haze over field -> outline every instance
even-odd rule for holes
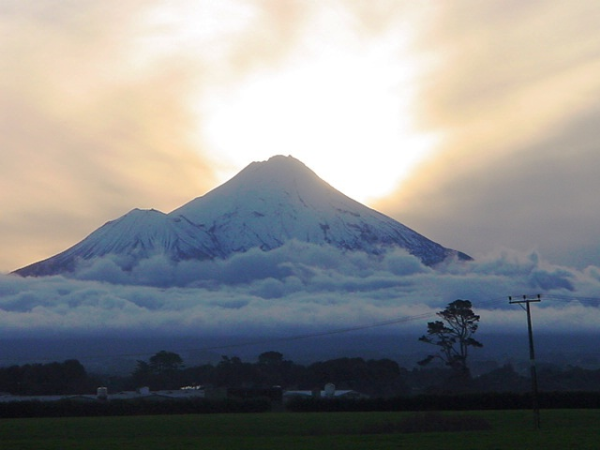
[[[229,326],[244,332],[266,331],[282,334],[363,325],[434,312],[456,298],[469,298],[482,315],[482,326],[505,331],[523,327],[522,310],[506,305],[506,295],[544,294],[535,325],[543,329],[598,331],[600,198],[597,194],[600,175],[600,105],[600,6],[594,1],[507,2],[464,0],[437,2],[333,0],[314,2],[288,0],[152,1],[129,0],[35,1],[6,0],[0,6],[0,209],[0,270],[6,273],[63,251],[106,222],[137,208],[156,208],[167,213],[226,181],[249,163],[278,154],[293,155],[342,192],[390,216],[438,243],[474,256],[473,264],[451,262],[434,270],[400,251],[377,260],[293,242],[267,254],[254,250],[217,263],[192,262],[175,265],[158,256],[125,275],[108,258],[92,263],[71,280],[60,276],[37,279],[0,275],[0,335],[46,336],[67,331],[128,333],[149,331],[226,333]],[[424,327],[422,321],[381,327],[388,330]],[[165,273],[183,280],[176,288],[164,285]],[[122,282],[125,276],[128,286],[97,281]],[[191,272],[202,275],[192,284]]]

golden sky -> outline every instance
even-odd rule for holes
[[[600,7],[596,1],[521,1],[451,0],[424,2],[393,0],[169,0],[72,0],[59,2],[3,0],[0,11],[0,271],[10,271],[66,249],[103,224],[137,207],[169,211],[217,186],[252,161],[289,153],[308,165],[333,186],[443,244],[476,256],[504,247],[538,251],[563,264],[599,264],[600,188]]]

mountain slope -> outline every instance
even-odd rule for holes
[[[157,254],[164,254],[172,260],[226,258],[236,253],[258,247],[266,251],[276,248],[293,239],[320,245],[330,245],[346,250],[379,254],[392,247],[402,247],[428,265],[434,265],[451,256],[470,259],[467,255],[444,247],[428,239],[393,219],[355,201],[330,186],[302,163],[292,157],[276,156],[265,162],[253,162],[232,179],[201,197],[195,199],[168,214],[153,210],[134,210],[117,220],[109,222],[76,245],[56,256],[15,271],[20,275],[29,276],[49,275],[74,271],[77,261],[112,255],[120,258],[122,269],[131,268],[141,260]]]
[[[379,253],[389,246],[398,246],[404,248],[427,264],[435,264],[456,253],[428,239],[396,221],[351,199],[333,188],[302,163],[292,157],[276,156],[265,162],[252,163],[227,183],[175,210],[169,216],[183,216],[212,235],[225,256],[257,246],[265,250],[276,248],[291,239],[318,244],[330,244],[343,249],[365,251],[369,253]]]
[[[125,215],[102,226],[76,245],[52,257],[17,270],[15,273],[26,276],[41,276],[72,272],[79,261],[112,255],[118,256],[122,269],[129,269],[142,259],[159,254],[164,254],[175,260],[197,258],[211,258],[216,249],[210,247],[210,237],[185,220],[171,217],[159,211],[134,209]]]

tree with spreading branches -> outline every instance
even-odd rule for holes
[[[471,301],[458,299],[451,303],[442,311],[435,314],[443,320],[427,323],[427,334],[420,337],[419,341],[438,346],[439,352],[429,355],[417,364],[425,365],[438,358],[451,368],[455,374],[466,378],[470,376],[467,360],[470,347],[480,347],[484,345],[471,336],[477,331],[480,316],[473,313]]]
[[[150,358],[149,362],[138,360],[137,365],[132,375],[132,379],[136,383],[136,387],[147,386],[153,389],[176,389],[180,383],[179,379],[184,366],[182,358],[177,353],[161,350]]]

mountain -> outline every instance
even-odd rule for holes
[[[394,247],[401,247],[428,265],[434,265],[450,257],[471,259],[463,253],[443,247],[400,223],[346,196],[329,185],[301,162],[290,156],[275,156],[266,161],[252,163],[230,180],[201,197],[195,199],[168,214],[153,210],[135,209],[118,219],[109,222],[72,247],[50,258],[19,269],[15,273],[24,276],[41,276],[73,272],[78,261],[108,256],[115,258],[123,269],[127,270],[146,258],[159,254],[165,255],[174,261],[222,258],[257,247],[266,251],[276,248],[293,239],[320,245],[331,245],[347,251],[362,251],[372,254],[380,254]]]
[[[212,257],[218,249],[206,245],[212,240],[208,234],[184,219],[170,216],[154,209],[146,210],[135,209],[118,219],[108,222],[76,245],[50,258],[17,270],[15,273],[25,276],[39,276],[52,275],[74,271],[79,260],[87,260],[112,255],[117,256],[122,268],[129,269],[142,259],[164,253],[174,260]]]

